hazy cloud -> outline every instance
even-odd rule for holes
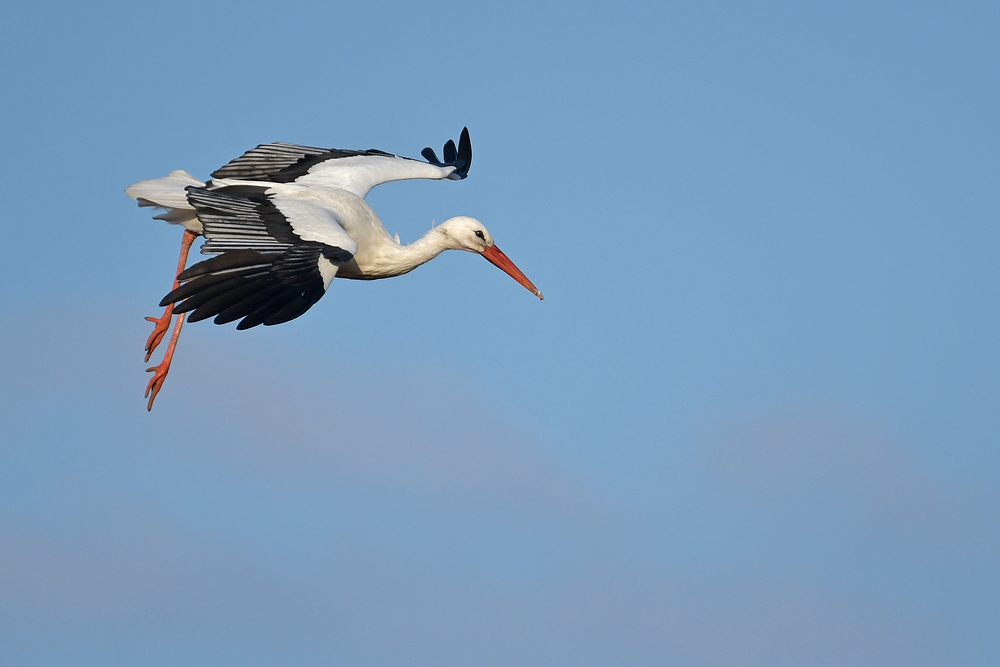
[[[953,489],[939,476],[933,475],[928,464],[912,455],[915,448],[904,446],[900,436],[884,425],[831,403],[795,406],[751,415],[712,429],[704,440],[705,454],[711,467],[730,488],[769,501],[793,502],[821,498],[857,512],[865,520],[921,534],[930,541],[965,539],[983,542],[976,533],[983,522],[999,517],[995,498],[977,497],[974,489]],[[996,541],[988,537],[986,544]]]
[[[498,413],[459,382],[416,370],[363,372],[336,366],[322,350],[266,340],[193,331],[152,415],[142,409],[139,351],[145,330],[113,314],[72,314],[79,330],[62,329],[46,316],[7,324],[0,335],[4,429],[13,436],[0,447],[6,472],[0,472],[0,654],[21,665],[58,661],[85,664],[177,664],[216,655],[245,664],[566,664],[931,665],[953,656],[957,639],[939,626],[935,609],[806,571],[749,564],[737,531],[722,534],[705,564],[676,570],[635,520],[645,511],[588,486],[516,420]],[[879,430],[820,409],[751,417],[716,432],[705,444],[711,475],[726,488],[709,518],[721,527],[753,510],[779,518],[767,540],[796,539],[801,524],[781,521],[772,504],[817,493],[858,494],[879,518],[939,515],[945,495]],[[694,544],[694,536],[676,525],[665,539]],[[830,518],[812,514],[821,531]]]

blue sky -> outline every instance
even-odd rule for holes
[[[1000,10],[992,3],[697,4],[508,3],[488,8],[459,3],[147,3],[33,3],[0,9],[0,183],[6,246],[0,280],[0,662],[23,665],[993,665],[1000,659],[1000,401],[998,177],[1000,173]],[[420,154],[468,125],[476,154],[469,179],[461,182],[406,182],[377,187],[368,200],[406,243],[449,216],[475,215],[547,297],[542,303],[479,257],[450,252],[404,278],[368,283],[337,280],[321,303],[291,324],[242,332],[202,322],[185,328],[173,369],[152,413],[145,413],[142,349],[157,302],[169,287],[180,235],[123,195],[128,184],[181,168],[202,177],[257,143],[275,141]]]

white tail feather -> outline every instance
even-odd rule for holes
[[[165,177],[141,181],[126,189],[126,193],[138,202],[139,206],[152,206],[168,209],[165,213],[153,217],[173,224],[179,224],[196,233],[202,233],[202,227],[195,214],[194,207],[188,203],[185,188],[189,186],[205,186],[203,182],[182,170],[175,170]]]

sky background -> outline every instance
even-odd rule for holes
[[[0,663],[14,665],[647,666],[997,665],[1000,661],[1000,186],[1000,6],[995,3],[588,3],[64,3],[39,0],[0,8],[0,197],[5,241],[0,278]],[[336,280],[323,301],[293,323],[243,332],[205,322],[185,327],[171,373],[151,414],[145,411],[143,345],[171,281],[181,234],[126,198],[127,185],[181,168],[202,177],[258,143],[278,141],[419,155],[469,126],[476,158],[465,182],[404,181],[375,189],[368,202],[406,243],[449,216],[473,215],[547,296],[542,303],[479,257],[450,252],[403,278],[369,283]]]

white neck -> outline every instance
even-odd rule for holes
[[[419,239],[409,245],[397,246],[390,261],[393,269],[392,274],[397,275],[407,273],[436,257],[444,251],[455,247],[450,238],[438,228],[430,230]]]

